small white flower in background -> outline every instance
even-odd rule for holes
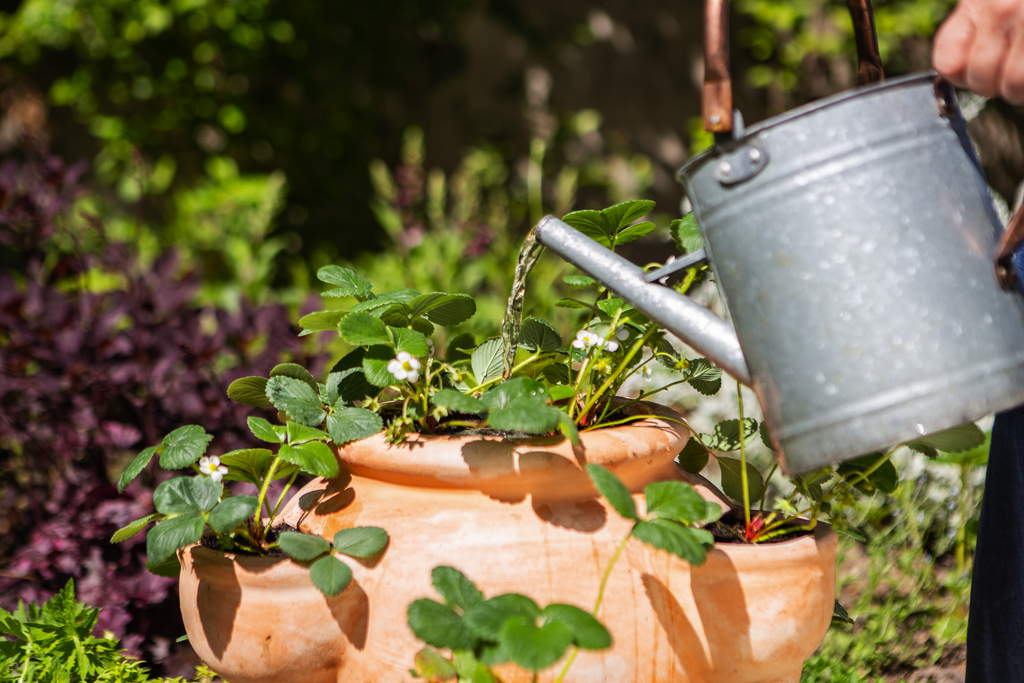
[[[220,482],[228,472],[228,468],[220,464],[219,456],[203,456],[199,462],[199,469],[201,473],[210,477],[215,482]]]
[[[653,374],[652,368],[648,365],[644,365],[641,371],[641,376],[645,381],[650,382]]]
[[[604,349],[609,352],[614,352],[618,350],[619,346],[617,341],[612,340],[604,343]]]
[[[620,341],[625,341],[629,336],[629,331],[625,327],[621,327],[616,331],[615,337]]]
[[[604,341],[598,335],[588,330],[579,330],[576,335],[576,339],[572,342],[572,346],[578,349],[583,349],[587,347],[603,345]]]
[[[395,358],[390,361],[387,366],[387,370],[399,381],[406,380],[410,382],[414,382],[418,379],[421,366],[420,361],[408,352],[404,351],[400,351]]]

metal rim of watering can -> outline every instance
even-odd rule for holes
[[[716,134],[733,133],[733,117],[732,88],[729,64],[728,27],[729,0],[706,0],[705,11],[704,58],[705,73],[702,91],[702,114],[705,131]],[[870,0],[847,0],[853,24],[858,58],[858,85],[866,85],[882,81],[884,77],[874,21],[873,8]]]

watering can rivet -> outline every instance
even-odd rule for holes
[[[761,158],[761,152],[755,148],[751,148],[748,153],[748,155],[751,161],[756,162]]]
[[[732,168],[731,163],[722,161],[719,168],[721,173],[724,175],[728,175],[732,172]]]
[[[917,433],[923,436],[923,435],[927,434],[927,430],[923,424],[919,423],[915,426],[915,431],[916,429]]]
[[[709,118],[710,122],[717,125],[721,120],[721,116],[718,114],[712,114]]]

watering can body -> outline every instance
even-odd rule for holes
[[[669,288],[647,281],[642,272],[551,217],[538,226],[538,240],[581,268],[754,389],[784,470],[796,475],[955,426],[1024,403],[1024,299],[1018,289],[1001,287],[991,260],[1002,228],[951,89],[928,73],[871,85],[788,112],[748,129],[692,160],[680,170],[735,330]]]

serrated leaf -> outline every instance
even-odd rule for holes
[[[449,605],[460,607],[464,611],[469,610],[483,601],[483,595],[467,577],[456,569],[446,566],[434,567],[431,574],[433,586]]]
[[[350,312],[346,317],[342,319],[338,326],[339,333],[346,342],[355,346],[390,345],[392,340],[387,330],[387,325],[375,316],[365,312]]]
[[[410,604],[407,611],[408,623],[417,638],[435,647],[459,650],[471,649],[473,645],[468,629],[461,618],[451,608],[430,599],[419,599]]]
[[[556,351],[562,347],[562,339],[557,330],[548,322],[535,317],[527,317],[522,323],[518,343],[522,347],[531,351]]]
[[[579,289],[597,287],[598,285],[597,281],[593,278],[585,275],[573,274],[575,275],[567,275],[562,278],[564,282],[571,287]]]
[[[500,642],[513,662],[524,668],[536,671],[546,668],[559,659],[573,642],[573,634],[566,624],[559,622],[551,622],[539,627],[529,618],[522,616],[509,618],[501,628]]]
[[[721,469],[722,489],[725,494],[736,501],[744,501],[741,473],[741,462],[739,458],[719,457],[717,459]],[[764,484],[762,475],[754,465],[748,461],[746,465],[748,482],[749,502],[760,500],[764,491]]]
[[[427,683],[438,683],[449,680],[457,676],[457,671],[451,662],[440,654],[430,649],[423,649],[418,652],[414,658],[414,668],[416,676],[426,679]]]
[[[476,415],[482,415],[487,413],[488,409],[484,403],[473,397],[456,390],[450,389],[441,389],[432,398],[433,405],[446,407],[455,412]]]
[[[496,410],[507,406],[516,399],[521,397],[526,398],[536,403],[545,405],[550,401],[549,391],[544,384],[535,380],[523,377],[517,377],[501,383],[482,394],[479,399],[489,410]]]
[[[279,454],[283,460],[299,467],[302,471],[328,479],[337,476],[339,470],[337,460],[330,448],[325,443],[315,441],[294,446],[282,445]]]
[[[389,329],[394,339],[394,348],[398,351],[405,351],[418,358],[425,357],[429,352],[427,340],[424,334],[415,330],[406,328],[395,328],[393,327]]]
[[[274,407],[287,413],[290,419],[308,426],[316,426],[322,422],[325,416],[325,412],[316,391],[306,383],[294,378],[283,376],[270,378],[267,384],[267,395]]]
[[[478,385],[500,376],[503,370],[503,341],[498,337],[493,337],[480,344],[471,356],[471,369]]]
[[[446,327],[454,326],[466,321],[476,313],[476,304],[472,297],[466,294],[431,293],[418,296],[407,304],[412,317],[423,316],[433,323]]]
[[[462,683],[501,683],[493,675],[482,660],[478,660],[472,651],[460,651],[453,654],[453,662]],[[486,648],[492,651],[496,648]],[[507,658],[503,660],[507,662]]]
[[[700,393],[706,396],[716,395],[722,386],[722,369],[713,366],[706,358],[696,358],[689,362],[687,383]]]
[[[705,442],[708,447],[714,450],[726,452],[734,451],[740,449],[739,424],[738,418],[719,422],[715,427],[711,435],[702,435],[710,437]],[[747,446],[757,436],[758,424],[754,418],[744,418],[744,441]]]
[[[837,623],[853,624],[856,622],[850,616],[846,609],[841,605],[837,599],[834,601],[834,610],[832,618],[832,622]]]
[[[683,523],[693,523],[701,521],[705,517],[706,508],[704,499],[696,492],[692,486],[680,481],[664,481],[650,484],[645,488],[645,496],[647,508],[647,515],[673,520]]]
[[[160,562],[155,564],[151,562],[147,562],[146,569],[155,575],[169,578],[178,579],[181,571],[181,565],[175,553]]]
[[[192,477],[177,477],[163,482],[156,488],[153,494],[153,503],[158,512],[165,515],[170,515],[197,512],[199,508],[198,504],[194,498],[191,483]]]
[[[562,220],[567,224],[606,247],[611,247],[610,237],[612,232],[612,228],[600,211],[592,210],[580,210],[564,215]]]
[[[611,318],[620,312],[625,312],[628,307],[624,299],[617,297],[610,297],[612,298],[603,299],[597,302],[598,308],[604,313],[607,318]],[[601,327],[601,331],[606,333],[600,336],[606,337],[607,326]]]
[[[397,305],[403,305],[411,301],[421,294],[415,289],[402,289],[385,293],[371,299],[356,304],[349,308],[349,313],[358,312],[367,312],[371,313],[375,316],[383,315],[387,310]]]
[[[286,426],[288,443],[294,445],[314,440],[326,440],[329,436],[322,430],[314,427],[310,427],[296,422],[288,422]]]
[[[655,224],[651,222],[644,222],[632,225],[620,231],[616,236],[616,246],[629,243],[635,241],[652,232],[655,228]]]
[[[351,569],[343,562],[332,556],[326,556],[315,561],[310,567],[310,577],[314,585],[324,594],[328,596],[334,596],[339,594],[351,583],[352,577]]]
[[[314,332],[327,331],[335,331],[339,322],[347,313],[346,311],[320,311],[305,315],[300,319],[298,324],[304,330],[299,336],[305,336]]]
[[[887,459],[879,466],[865,479],[854,486],[865,493],[871,493],[876,488],[885,493],[894,493],[899,481],[898,473],[891,461]],[[885,455],[879,451],[841,464],[837,469],[838,475],[851,479],[873,467]]]
[[[192,512],[184,515],[163,520],[147,533],[147,564],[159,565],[176,553],[178,549],[189,545],[199,540],[205,527],[205,522],[202,516],[197,512]]]
[[[170,470],[185,468],[198,461],[205,451],[213,436],[206,433],[202,427],[195,425],[187,425],[173,431],[163,438],[159,463],[162,468]]]
[[[253,416],[246,417],[248,426],[253,435],[262,441],[276,444],[281,442],[280,438],[272,425],[265,419]]]
[[[267,378],[254,376],[250,376],[235,380],[228,387],[227,394],[230,399],[241,404],[257,407],[270,407],[271,403],[266,395]]]
[[[332,441],[340,446],[369,437],[383,430],[383,419],[377,414],[367,409],[335,406],[334,413],[327,416],[327,428]]]
[[[277,541],[282,551],[295,560],[309,562],[331,551],[331,544],[321,537],[310,534],[287,531],[280,533]]]
[[[204,512],[210,511],[218,502],[223,492],[223,484],[207,476],[199,476],[190,478],[191,497],[194,502],[197,509]]]
[[[504,431],[516,431],[531,434],[542,435],[559,429],[562,422],[561,416],[566,414],[557,408],[537,401],[527,396],[521,396],[514,399],[506,406],[496,410],[492,410],[488,416],[488,423],[492,428]]]
[[[387,346],[372,346],[367,350],[362,362],[362,370],[367,381],[371,384],[378,387],[387,387],[400,383],[387,369],[387,365],[395,356],[394,350]]]
[[[136,478],[148,465],[157,451],[157,447],[148,447],[138,454],[119,477],[117,488],[118,492],[122,493],[128,484]]]
[[[209,514],[208,521],[211,527],[220,534],[227,534],[236,528],[257,510],[259,502],[257,497],[248,495],[243,496],[232,496],[220,502]]]
[[[594,617],[580,608],[569,605],[556,603],[549,605],[540,613],[546,623],[559,622],[565,624],[572,634],[574,643],[581,648],[595,650],[604,649],[610,647],[612,642],[611,636],[607,629]]]
[[[670,520],[658,518],[648,521],[638,521],[631,532],[638,539],[656,548],[664,550],[677,556],[695,566],[703,564],[708,550],[714,542],[710,533],[702,529],[692,529]]]
[[[345,403],[349,403],[369,397],[377,393],[377,389],[367,381],[362,368],[362,360],[365,355],[365,349],[359,348],[360,355],[359,359],[360,363],[358,367],[349,368],[339,372],[333,372],[328,376],[327,392],[326,397],[328,402],[334,404],[340,399]]]
[[[223,479],[230,481],[245,481],[259,487],[268,473],[271,462],[274,456],[269,449],[241,449],[224,454],[220,458],[221,464],[228,467],[228,472]],[[298,469],[296,466],[282,462],[275,471],[273,479],[287,479]]]
[[[318,279],[326,283],[334,285],[338,288],[329,290],[321,295],[325,298],[340,298],[348,296],[353,296],[362,299],[372,296],[372,283],[350,269],[334,265],[321,267],[317,272]]]
[[[113,536],[110,541],[112,543],[119,543],[129,539],[141,532],[149,523],[159,516],[157,513],[154,513],[133,521],[124,527],[118,530]]]
[[[568,366],[562,363],[554,363],[544,368],[542,373],[545,379],[556,385],[571,385],[572,381]],[[555,401],[572,396],[575,392],[571,386],[566,386],[568,391],[563,397],[561,393],[556,397],[555,388],[552,388],[552,400]]]
[[[602,216],[613,233],[617,233],[639,219],[649,214],[655,207],[655,202],[650,200],[628,200],[618,203],[601,211]]]
[[[471,356],[470,351],[477,346],[474,337],[468,333],[461,333],[453,338],[449,341],[445,351],[445,360],[449,363],[453,363],[460,360],[469,359]]]
[[[977,447],[985,442],[985,433],[972,422],[959,427],[930,434],[907,444],[912,449],[928,454],[925,449],[950,453],[958,453],[968,451]]]
[[[761,440],[764,445],[771,450],[775,451],[776,450],[772,443],[769,431],[768,430],[766,421],[762,421],[759,427],[758,432]]]
[[[274,367],[270,373],[270,378],[279,377],[288,377],[302,381],[308,385],[316,392],[318,388],[318,384],[312,374],[302,366],[294,363],[283,363]]]
[[[700,229],[692,212],[682,218],[674,220],[670,223],[669,230],[678,250],[684,254],[688,254],[703,248],[704,244]]]
[[[709,457],[707,450],[698,438],[691,436],[683,449],[678,455],[675,460],[683,470],[692,474],[696,474],[703,470],[707,465]]]
[[[554,305],[559,308],[576,309],[587,309],[599,315],[604,315],[600,309],[593,305],[571,298],[563,298],[556,301]]]
[[[509,617],[522,616],[533,619],[540,617],[540,609],[534,601],[526,596],[511,593],[501,595],[478,603],[466,611],[464,621],[470,632],[476,638],[493,641],[499,641],[501,629]]]
[[[385,530],[378,527],[368,526],[364,527],[354,527],[340,530],[335,535],[333,541],[335,551],[354,557],[362,559],[373,557],[383,551],[389,541],[389,536]]]
[[[627,519],[638,520],[635,504],[629,491],[623,483],[613,474],[602,466],[594,464],[588,464],[585,468],[590,478],[600,493],[620,515]]]

